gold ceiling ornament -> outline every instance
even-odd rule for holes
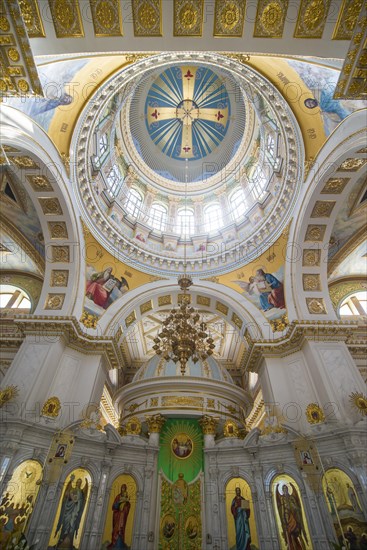
[[[54,396],[47,399],[47,400],[44,404],[41,411],[41,415],[45,417],[53,418],[57,418],[58,417],[61,410],[61,403],[58,397]]]
[[[303,252],[303,261],[302,265],[305,266],[312,266],[316,267],[320,266],[321,256],[321,250],[319,249],[304,249]]]
[[[37,0],[18,0],[19,5],[21,12],[27,31],[28,37],[33,38],[41,38],[46,36],[42,20],[38,6]]]
[[[135,311],[132,311],[125,319],[125,323],[127,329],[130,325],[132,325],[136,320],[136,316]]]
[[[197,298],[196,303],[197,301],[197,305],[201,305],[203,306],[210,307],[210,305],[211,301],[209,297],[205,297],[205,296],[198,295]]]
[[[27,175],[26,177],[29,182],[34,190],[37,191],[53,191],[53,188],[47,177],[43,175]]]
[[[153,309],[153,305],[151,300],[150,300],[140,305],[140,312],[142,315],[147,312]]]
[[[314,298],[308,297],[310,298],[306,298],[306,302],[308,309],[309,313],[314,314],[327,314],[324,301],[322,298]]]
[[[203,0],[175,0],[174,5],[174,36],[202,36],[203,20]]]
[[[325,416],[324,412],[318,404],[314,403],[310,403],[306,408],[305,412],[306,418],[309,424],[319,424],[324,422],[325,420]]]
[[[45,305],[44,309],[51,310],[61,310],[65,299],[65,294],[61,294],[49,293],[46,299]]]
[[[148,427],[150,433],[160,433],[163,426],[166,421],[165,417],[160,414],[150,415],[145,415],[146,420]]]
[[[367,416],[367,398],[363,393],[359,392],[354,392],[349,395],[349,397],[350,401],[353,407],[358,410],[359,413],[363,416]]]
[[[214,37],[242,37],[245,14],[245,0],[216,0],[215,4],[214,25]]]
[[[286,313],[279,317],[281,318],[270,320],[269,322],[273,332],[282,331],[283,331],[288,327],[289,323],[288,317]]]
[[[216,304],[216,310],[220,312],[224,315],[227,315],[229,310],[228,306],[225,305],[220,302],[217,301]]]
[[[87,328],[96,329],[97,327],[99,317],[97,315],[89,313],[88,311],[84,310],[80,319],[80,322]]]
[[[339,11],[338,20],[336,24],[332,38],[335,40],[350,40],[352,37],[353,31],[357,22],[357,20],[363,4],[363,0],[343,0],[342,4]]]
[[[48,228],[52,239],[68,239],[68,235],[66,223],[62,221],[58,222],[48,222]]]
[[[170,295],[164,295],[166,296],[162,296],[158,297],[158,305],[159,307],[172,304],[171,303],[171,299],[172,300]]]
[[[17,157],[9,157],[9,160],[20,169],[39,169],[39,167],[36,163],[31,157],[27,156],[19,156]]]
[[[137,37],[145,37],[162,36],[162,13],[161,0],[135,0],[132,3],[133,9],[133,13],[134,35]]]
[[[15,385],[10,385],[0,390],[0,409],[5,404],[13,400],[19,394],[19,390],[17,386]]]
[[[133,417],[128,420],[124,426],[126,433],[126,435],[140,435],[142,426],[141,427],[141,422],[137,417]]]
[[[50,282],[50,286],[55,287],[67,287],[69,275],[69,271],[67,270],[53,270],[51,271]]]
[[[326,225],[309,225],[307,228],[305,237],[305,241],[316,241],[318,242],[323,241],[324,236],[326,229]]]
[[[311,218],[317,218],[330,217],[330,216],[335,205],[335,201],[316,201],[316,202],[313,209],[311,213]]]
[[[79,4],[78,0],[49,0],[49,4],[52,18],[57,38],[79,38],[84,37],[84,31],[82,23]]]
[[[219,417],[215,417],[208,415],[204,415],[199,421],[199,423],[202,429],[204,435],[215,435],[216,433],[217,426],[219,421]]]
[[[51,261],[56,263],[60,262],[61,263],[69,263],[70,261],[70,251],[69,246],[53,246],[52,244],[51,249],[51,255],[52,259]]]
[[[56,198],[39,198],[40,205],[44,214],[47,215],[63,215],[62,209],[60,205],[59,200]]]
[[[231,420],[227,420],[224,425],[223,428],[223,433],[224,437],[231,437],[238,438],[240,434],[239,428],[236,422],[235,422]]]
[[[321,286],[320,275],[318,274],[303,274],[303,289],[306,291],[319,291],[321,290]]]
[[[299,10],[297,23],[294,35],[295,38],[322,38],[322,36],[326,22],[327,17],[330,4],[330,0],[302,0],[301,6]]]
[[[367,163],[367,159],[357,158],[347,158],[346,160],[341,163],[337,170],[340,171],[348,171],[355,172],[359,170]]]
[[[234,312],[232,313],[232,317],[231,319],[235,326],[237,326],[237,328],[241,329],[243,325],[243,320]]]
[[[341,194],[343,191],[347,183],[349,182],[350,178],[330,178],[326,183],[324,187],[321,192],[321,194]]]
[[[97,37],[106,37],[121,36],[123,35],[122,26],[122,21],[120,1],[118,0],[90,0],[91,11],[95,35]]]
[[[288,8],[288,0],[276,0],[272,1],[264,0],[260,0],[258,4],[255,24],[254,37],[282,38],[287,10]]]

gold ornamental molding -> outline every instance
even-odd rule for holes
[[[241,37],[243,32],[245,13],[245,0],[216,0],[215,4],[214,23],[214,29],[213,33],[214,37]]]
[[[90,0],[90,4],[95,35],[97,37],[107,37],[122,36],[123,34],[120,0]]]
[[[26,28],[18,2],[15,0],[0,0],[0,66],[1,70],[0,85],[0,92],[2,96],[35,95],[43,96],[43,91],[31,50]]]
[[[336,40],[351,40],[353,32],[364,1],[365,0],[343,0],[339,10],[338,19],[334,31],[332,39]]]
[[[296,38],[322,38],[327,18],[331,0],[302,0],[298,15],[294,36]]]
[[[269,340],[253,341],[246,353],[244,361],[244,369],[251,372],[258,372],[263,357],[284,357],[301,350],[305,342],[309,339],[313,341],[345,341],[348,345],[348,339],[352,336],[353,332],[357,332],[359,328],[357,322],[351,321],[336,321],[332,322],[328,321],[293,321],[284,337],[274,340]]]
[[[342,68],[334,94],[334,99],[366,99],[367,95],[367,18],[366,7],[363,7],[353,33],[348,52]],[[360,2],[355,2],[356,5]]]
[[[174,0],[174,36],[180,37],[181,36],[192,36],[201,37],[203,29],[203,10],[204,0]]]
[[[259,0],[257,10],[254,33],[253,37],[266,38],[282,38],[287,10],[288,10],[288,0]]]
[[[365,291],[367,287],[366,279],[362,276],[358,277],[350,277],[344,278],[340,280],[334,281],[329,285],[329,292],[332,303],[335,310],[337,312],[339,306],[343,299],[349,295],[355,292],[361,291]]]
[[[54,316],[16,315],[14,319],[14,323],[21,331],[23,337],[28,335],[59,336],[65,339],[66,344],[70,347],[87,355],[93,355],[100,354],[106,359],[109,369],[122,368],[123,364],[122,357],[117,342],[115,338],[104,336],[93,336],[86,334],[81,330],[80,326],[75,317],[67,316]]]
[[[132,2],[133,12],[133,17],[134,33],[135,37],[158,37],[162,36],[162,5],[161,0],[135,0]]]
[[[18,0],[18,2],[24,22],[26,26],[29,39],[30,38],[42,38],[46,36],[43,24],[38,5],[37,0]]]
[[[84,31],[82,23],[79,4],[78,0],[48,0],[54,27],[57,38],[80,38],[84,37]]]

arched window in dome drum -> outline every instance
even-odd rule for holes
[[[229,199],[231,211],[234,221],[238,221],[242,219],[246,212],[248,207],[246,198],[244,192],[242,188],[238,188],[230,195],[230,199]]]
[[[159,203],[153,203],[150,210],[150,213],[148,222],[151,227],[159,231],[163,231],[166,227],[167,223],[167,208],[163,205]]]
[[[108,138],[106,132],[99,137],[99,154],[101,158],[106,152],[108,147]]]
[[[194,212],[190,209],[183,208],[178,210],[177,214],[177,218],[176,231],[181,237],[186,237],[194,234]]]
[[[212,232],[217,230],[223,226],[223,222],[221,210],[219,203],[210,203],[204,210],[204,230],[208,232]]]
[[[276,154],[275,147],[275,139],[273,135],[272,134],[268,134],[267,136],[266,145],[267,150],[272,157],[275,157],[275,152]]]
[[[254,171],[252,175],[249,179],[250,180],[251,192],[255,200],[259,200],[263,197],[267,183],[267,179],[262,168],[258,166]]]
[[[121,187],[122,183],[122,178],[118,168],[116,164],[114,164],[108,173],[106,180],[109,195],[114,198],[118,193]]]
[[[141,195],[136,189],[132,188],[131,188],[128,194],[127,199],[125,205],[125,209],[127,213],[134,217],[137,217],[140,211],[142,205],[143,199]]]

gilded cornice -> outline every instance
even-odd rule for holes
[[[347,341],[354,331],[358,331],[358,323],[353,321],[293,321],[284,337],[273,340],[264,340],[252,341],[246,355],[244,366],[245,370],[253,372],[258,372],[263,357],[284,357],[301,350],[307,338],[313,341]]]
[[[87,355],[93,355],[100,354],[104,356],[108,364],[109,369],[122,368],[124,364],[120,350],[115,338],[104,336],[92,336],[83,332],[75,317],[55,316],[44,316],[24,315],[15,317],[14,322],[21,330],[23,335],[40,335],[40,333],[44,336],[56,335],[64,338],[68,346]]]

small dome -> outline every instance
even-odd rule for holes
[[[179,363],[175,364],[171,359],[167,361],[162,357],[155,355],[140,368],[134,377],[133,382],[135,382],[158,377],[182,377]],[[220,381],[234,384],[233,380],[229,373],[222,367],[218,363],[213,357],[209,357],[205,360],[199,360],[196,364],[190,359],[187,364],[185,378],[190,377],[198,377]]]

